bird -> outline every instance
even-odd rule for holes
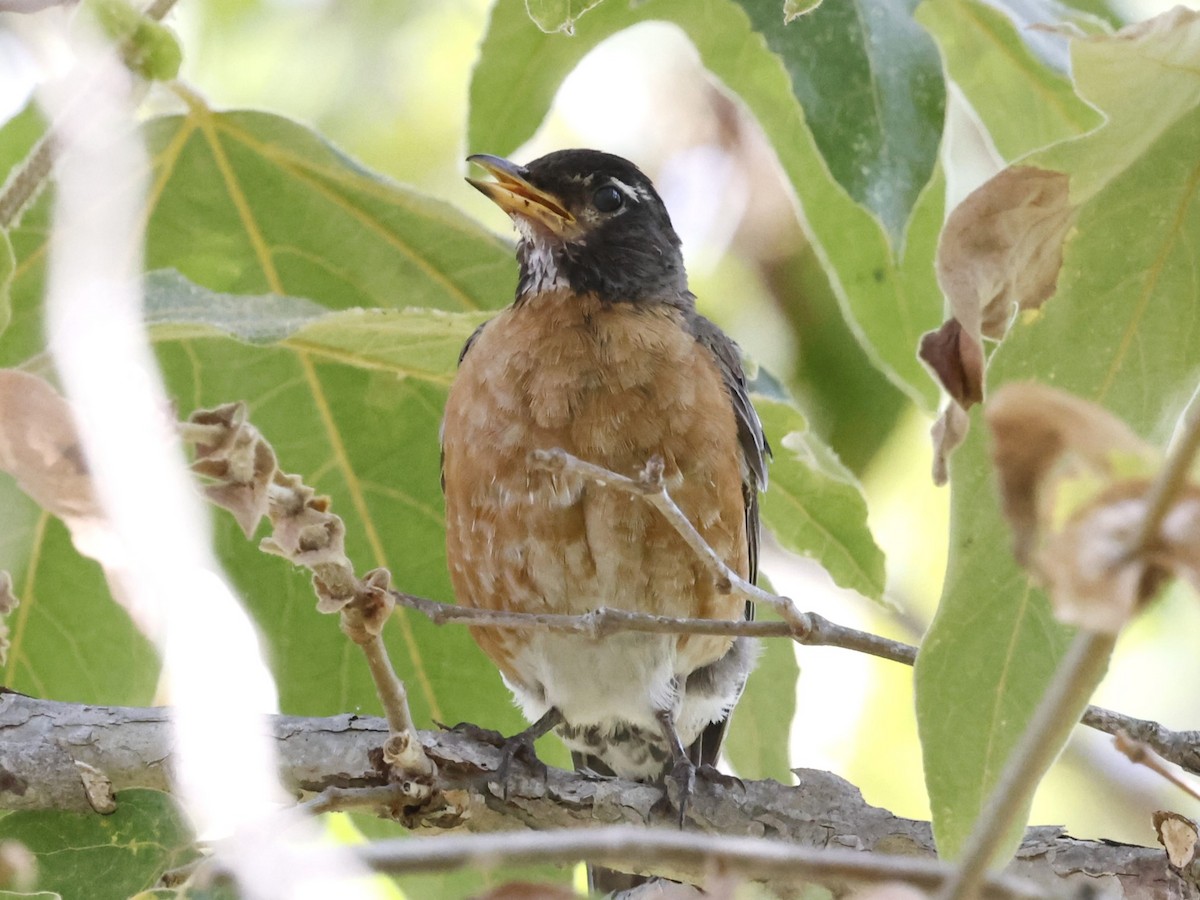
[[[717,579],[660,512],[645,500],[567,470],[551,471],[530,463],[534,451],[557,449],[621,475],[635,477],[655,463],[670,496],[716,554],[739,576],[753,582],[758,572],[759,493],[766,488],[769,447],[750,397],[738,346],[695,308],[676,231],[656,187],[633,162],[599,150],[567,148],[522,165],[485,153],[467,157],[491,178],[466,180],[509,215],[519,236],[516,249],[519,271],[513,303],[478,328],[466,342],[448,395],[441,431],[447,562],[458,603],[489,610],[580,615],[604,607],[663,616],[736,620],[752,617],[751,605]],[[649,782],[716,764],[728,719],[756,659],[756,645],[744,636],[623,632],[600,636],[480,625],[471,634],[497,668],[531,726],[517,737],[529,741],[554,729],[570,750],[577,769]]]

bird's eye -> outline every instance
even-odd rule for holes
[[[614,185],[606,185],[596,190],[593,196],[593,205],[599,211],[605,213],[613,212],[620,208],[625,200],[623,195]]]

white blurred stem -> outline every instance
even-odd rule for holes
[[[229,836],[219,844],[246,897],[350,896],[331,882],[343,872],[314,872],[297,844],[285,844],[264,825],[272,811],[287,800],[278,784],[274,753],[263,716],[276,708],[275,684],[262,658],[257,634],[219,569],[208,542],[209,522],[189,477],[171,419],[170,407],[142,322],[140,224],[149,165],[134,121],[133,80],[110,49],[72,34],[71,43],[47,21],[46,38],[75,53],[67,75],[44,88],[39,98],[58,129],[58,178],[48,280],[47,339],[66,394],[75,409],[83,449],[120,556],[117,590],[163,654],[165,688],[176,709],[177,792],[201,834]]]

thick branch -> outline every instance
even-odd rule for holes
[[[105,772],[118,791],[138,786],[167,791],[172,742],[168,710],[93,707],[58,703],[9,694],[0,696],[0,808],[89,810],[74,761],[78,760]],[[866,803],[856,788],[831,773],[798,769],[796,787],[782,787],[775,782],[699,781],[688,808],[688,827],[703,833],[773,837],[811,848],[837,847],[868,852],[932,858],[935,853],[928,823],[899,818]],[[496,748],[455,732],[419,732],[427,753],[437,764],[442,792],[458,792],[467,808],[464,827],[476,833],[525,827],[543,829],[588,827],[598,821],[639,825],[670,825],[659,787],[614,779],[601,779],[550,769],[544,778],[515,764],[506,792],[494,777],[501,755]],[[1075,840],[1055,827],[1030,829],[1009,873],[1026,878],[1065,896],[1086,885],[1106,896],[1200,898],[1169,870],[1162,850]],[[300,797],[332,787],[347,789],[383,787],[387,780],[372,762],[389,733],[386,721],[345,715],[322,719],[274,717],[272,723],[281,761],[283,783]],[[703,878],[708,872],[701,867],[670,869],[679,877]],[[419,819],[407,823],[416,828],[430,829],[438,823]],[[389,805],[387,793],[369,798],[384,807]],[[348,806],[343,794],[336,806]]]

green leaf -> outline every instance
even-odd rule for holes
[[[775,455],[769,471],[770,486],[762,502],[762,519],[785,549],[814,558],[825,568],[836,583],[878,600],[885,589],[884,555],[875,542],[867,525],[867,507],[860,486],[827,446],[809,430],[802,415],[792,403],[757,394],[752,397]]]
[[[767,638],[760,641],[762,651],[757,664],[748,681],[743,695],[734,709],[727,733],[724,752],[733,768],[741,778],[756,779],[772,778],[784,784],[791,783],[789,749],[790,733],[796,706],[796,683],[800,673],[792,640],[785,638]],[[768,621],[777,618],[769,609],[758,607],[757,617]],[[767,590],[772,588],[760,574],[759,584]]]
[[[187,278],[210,289],[238,294],[271,293],[306,297],[330,308],[419,306],[446,309],[493,308],[511,296],[505,286],[515,283],[515,263],[509,246],[451,207],[394,184],[358,166],[308,129],[281,117],[255,112],[215,113],[195,103],[188,116],[154,120],[147,126],[147,141],[154,160],[153,213],[147,238],[147,268],[176,268]]]
[[[704,65],[744,101],[765,131],[803,208],[805,221],[846,317],[873,362],[923,408],[934,409],[938,390],[914,356],[919,336],[941,324],[942,301],[930,261],[943,218],[944,184],[938,170],[915,185],[915,199],[901,254],[875,217],[852,198],[833,177],[793,90],[792,77],[756,28],[784,29],[780,3],[763,0],[753,23],[741,6],[728,0],[650,0],[634,5],[605,2],[579,22],[574,36],[547,35],[530,23],[521,0],[500,0],[494,6],[471,84],[468,147],[472,152],[511,153],[531,136],[548,110],[557,87],[586,52],[611,35],[642,21],[669,21],[683,30],[696,46]],[[842,4],[824,4],[814,15]]]
[[[1036,316],[1021,320],[993,356],[987,373],[991,390],[1009,381],[1038,379],[1102,404],[1152,442],[1163,445],[1200,380],[1196,338],[1200,259],[1200,169],[1194,149],[1200,144],[1200,15],[1176,12],[1110,39],[1080,40],[1072,48],[1079,92],[1108,116],[1101,129],[1032,156],[1029,163],[1070,173],[1073,199],[1080,203],[1073,235],[1067,240],[1057,293]],[[981,422],[975,414],[970,438],[952,461],[952,543],[942,602],[918,659],[916,674],[917,709],[938,852],[955,857],[1065,649],[1065,632],[1011,556],[1009,534],[998,509]],[[1162,97],[1161,104],[1143,102],[1151,94]]]
[[[11,644],[3,672],[4,685],[35,696],[78,702],[143,705],[153,700],[160,663],[150,642],[144,638],[121,607],[109,598],[107,585],[97,564],[77,554],[63,525],[42,512],[7,476],[0,478],[0,508],[4,509],[5,529],[0,538],[0,570],[10,571],[20,604],[8,620]]]
[[[494,313],[486,312],[454,313],[436,309],[358,309],[332,312],[306,299],[273,295],[251,296],[215,293],[193,284],[173,270],[159,270],[146,276],[146,322],[153,327],[156,340],[183,340],[223,335],[253,344],[278,343],[316,358],[445,385],[452,380],[462,348],[470,334]]]
[[[135,893],[152,888],[163,872],[183,864],[194,854],[193,839],[174,800],[164,793],[147,790],[129,790],[117,794],[117,810],[111,815],[49,811],[16,811],[0,820],[0,837],[22,842],[37,857],[40,889],[71,897],[87,897],[91,900],[125,900]]]
[[[383,564],[403,590],[448,601],[452,598],[445,562],[437,432],[447,385],[461,342],[485,312],[510,300],[517,273],[511,247],[449,207],[367,172],[296,123],[261,113],[216,114],[196,105],[188,115],[151,121],[145,128],[154,165],[147,233],[148,265],[177,271],[193,285],[165,273],[148,279],[149,305],[159,321],[155,335],[169,390],[180,412],[233,400],[248,400],[253,421],[272,441],[284,470],[303,474],[347,521],[347,550],[360,572]],[[129,655],[139,663],[80,674],[85,660],[108,660],[141,640],[102,586],[94,565],[78,560],[55,523],[39,528],[37,510],[28,510],[32,521],[3,535],[23,604],[23,652],[9,661],[31,693],[65,699],[147,702],[157,667],[144,653]],[[217,551],[264,634],[286,711],[300,715],[379,710],[362,654],[340,633],[335,619],[317,615],[309,574],[263,554],[240,534],[229,516],[218,512],[213,515]],[[400,611],[384,633],[420,723],[468,720],[513,732],[522,723],[494,667],[460,626],[437,627],[415,614]],[[40,304],[48,209],[42,201],[13,233],[18,257],[13,324],[0,341],[0,356],[20,361],[41,350]],[[94,606],[103,613],[103,629],[72,629],[72,653],[61,652],[64,621],[90,621]],[[87,585],[63,582],[81,568],[92,577]],[[395,313],[357,311],[356,307],[381,307]],[[411,304],[427,308],[420,312],[398,312]],[[53,602],[54,617],[39,614]],[[83,675],[100,675],[92,688]]]
[[[556,32],[573,33],[576,20],[603,0],[525,0],[526,9],[529,16],[544,32],[551,33]]]
[[[925,0],[917,10],[917,20],[933,34],[944,56],[950,74],[982,120],[1002,157],[1008,161],[1065,138],[1074,137],[1100,125],[1100,113],[1079,98],[1068,75],[1050,66],[1031,49],[1021,31],[1005,13],[982,0]],[[1066,40],[1042,34],[1042,39]]]
[[[919,197],[933,175],[942,132],[945,107],[945,88],[938,51],[927,33],[911,18],[917,0],[852,0],[824,4],[789,23],[782,18],[778,0],[738,0],[769,47],[783,62],[808,126],[833,177],[854,200],[871,211],[883,224],[894,249],[903,248],[905,228]]]

